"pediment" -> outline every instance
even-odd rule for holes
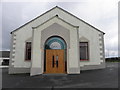
[[[26,42],[32,42],[32,37],[31,37],[27,39]]]
[[[89,40],[83,36],[81,37],[80,37],[79,41],[82,42],[88,42]]]
[[[35,27],[31,27],[34,29],[36,29],[42,26],[44,26],[46,28],[50,26],[55,23],[64,27],[64,26],[68,29],[67,27],[79,28],[79,26],[72,25],[72,24],[64,20],[57,15],[54,16],[48,20],[39,25]]]

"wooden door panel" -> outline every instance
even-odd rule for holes
[[[64,50],[46,50],[46,73],[65,73],[65,65],[64,54]],[[58,61],[58,65],[57,63]],[[57,59],[58,59],[58,60],[57,61]],[[54,60],[54,61],[53,62],[53,60]]]
[[[58,67],[56,72],[59,73],[64,73],[64,50],[59,50],[61,51],[56,51],[58,55]]]

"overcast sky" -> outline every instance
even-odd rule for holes
[[[0,50],[9,50],[10,48],[10,39],[11,37],[10,32],[22,25],[40,15],[50,9],[56,6],[58,6],[64,9],[78,17],[83,20],[94,26],[102,31],[106,33],[104,37],[105,39],[105,47],[106,57],[118,56],[118,1],[120,0],[78,0],[74,0],[70,2],[70,0],[68,1],[64,0],[64,2],[61,1],[63,0],[46,0],[43,2],[38,1],[40,0],[30,0],[22,2],[23,0],[16,2],[13,1],[11,2],[7,2],[12,0],[4,0],[3,0],[1,4],[0,5],[0,9],[2,3],[2,16],[0,19],[2,19],[2,25],[0,21],[0,23],[2,26],[1,33],[3,34],[0,34],[2,41],[1,43],[0,41],[0,46],[1,46]],[[57,2],[60,1],[62,2]],[[1,12],[1,8],[0,10]]]

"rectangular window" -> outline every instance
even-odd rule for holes
[[[83,60],[88,60],[89,59],[88,50],[88,42],[80,42],[80,58],[81,62]]]
[[[25,60],[31,60],[31,42],[26,42],[26,51],[25,56]]]

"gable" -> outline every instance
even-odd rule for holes
[[[55,23],[59,24],[66,23],[64,24],[77,28],[80,26],[75,26],[68,22],[64,20],[57,15],[54,16],[48,20],[39,25],[35,27],[31,27],[34,29],[35,28],[41,27],[39,26],[45,25],[44,27],[46,27],[46,25],[45,24],[49,22],[51,22],[48,24],[52,24]]]
[[[94,28],[96,30],[104,34],[106,34],[103,32],[101,31],[100,30],[94,27],[95,27],[87,23],[87,22],[86,22],[81,19],[70,13],[67,11],[57,6],[44,13],[43,14],[35,18],[36,18],[19,27],[20,27],[10,33],[14,32],[27,25],[28,24],[32,23],[32,22],[36,21],[37,19],[42,18],[42,16],[45,16],[46,14],[49,14],[50,12],[52,12],[49,17],[45,17],[48,18],[49,21],[49,18],[53,17],[53,16],[58,15],[58,12],[61,17],[62,13],[60,14],[60,12],[59,11],[61,11],[64,12],[65,14],[67,14],[71,16],[74,18],[91,27],[91,28]],[[33,26],[33,27],[36,27],[36,26]],[[43,23],[46,22],[45,21]],[[74,25],[73,23],[72,25]],[[37,25],[37,26],[39,26]],[[64,17],[64,16],[63,17]],[[47,20],[46,20],[47,21]]]

